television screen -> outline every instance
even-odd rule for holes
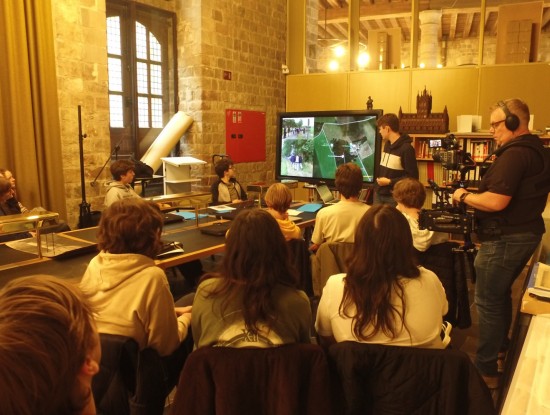
[[[348,111],[283,113],[279,114],[279,129],[277,145],[276,175],[278,180],[293,179],[310,183],[326,182],[332,184],[334,180],[336,170],[339,165],[350,162],[357,164],[362,169],[364,182],[368,184],[374,183],[376,163],[380,156],[377,122],[378,117],[382,114],[382,110],[371,110],[369,111]]]

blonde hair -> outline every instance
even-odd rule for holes
[[[288,209],[292,201],[292,196],[290,191],[287,186],[281,183],[276,183],[271,185],[266,193],[265,197],[265,201],[268,207],[269,207],[280,213],[285,213]]]
[[[3,413],[15,413],[24,415],[41,414],[72,414],[81,411],[92,398],[91,390],[78,382],[78,375],[89,351],[97,345],[96,332],[90,305],[77,286],[52,276],[38,275],[11,281],[0,292],[0,404]]]

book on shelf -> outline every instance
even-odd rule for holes
[[[538,262],[533,267],[529,281],[527,290],[529,294],[546,299],[550,299],[550,265]]]

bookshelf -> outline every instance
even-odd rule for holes
[[[428,179],[434,180],[438,185],[443,186],[457,179],[455,172],[443,169],[441,163],[433,161],[433,152],[437,148],[430,146],[430,141],[440,140],[446,137],[448,134],[409,134],[413,141],[412,144],[415,150],[418,164],[419,176],[419,180],[429,188]],[[464,179],[470,181],[470,187],[475,189],[480,179],[480,168],[482,163],[485,159],[494,149],[494,141],[490,132],[475,132],[473,133],[452,133],[459,142],[461,150],[468,153],[476,163],[475,168],[467,172]],[[432,190],[428,189],[426,202],[424,208],[431,208],[432,200]],[[550,135],[539,133],[539,137],[543,140],[545,146],[550,147]],[[535,130],[534,134],[538,134]]]

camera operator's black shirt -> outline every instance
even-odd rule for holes
[[[490,222],[496,223],[502,234],[510,234],[527,232],[544,233],[545,229],[543,220],[541,215],[545,208],[547,199],[547,195],[532,197],[515,197],[527,180],[541,172],[544,167],[544,163],[537,151],[525,146],[512,146],[503,151],[491,165],[481,181],[479,188],[480,193],[487,191],[513,197],[506,208],[497,212],[486,212],[475,209],[475,214],[479,226],[483,226]],[[538,136],[529,134],[521,136],[514,140],[532,140],[540,143]]]

